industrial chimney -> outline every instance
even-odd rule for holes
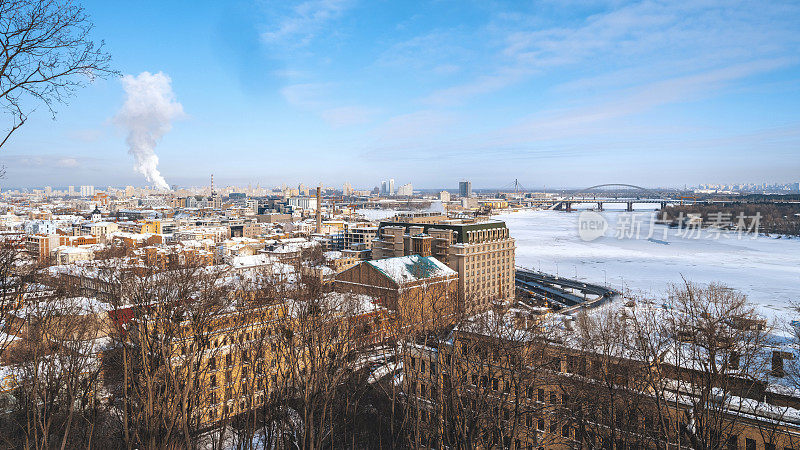
[[[316,233],[319,234],[321,233],[321,186],[316,187]]]

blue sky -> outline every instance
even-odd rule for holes
[[[468,1],[311,0],[300,2],[143,1],[132,4],[104,1],[83,2],[95,24],[94,37],[105,40],[116,68],[124,74],[163,72],[171,78],[173,90],[185,113],[156,147],[160,171],[171,185],[205,185],[211,172],[222,184],[351,184],[369,189],[387,177],[420,188],[455,187],[461,178],[471,179],[475,187],[501,187],[518,178],[525,187],[578,187],[613,181],[650,186],[677,186],[707,182],[800,182],[800,6],[799,2],[709,0],[685,2],[561,1],[522,2]],[[1,150],[0,161],[8,170],[3,186],[145,185],[126,150],[125,133],[112,121],[126,99],[119,79],[98,80],[58,110],[56,121],[41,111]]]

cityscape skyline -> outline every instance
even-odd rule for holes
[[[149,1],[132,11],[105,2],[89,1],[84,6],[95,23],[94,36],[105,41],[115,67],[124,75],[160,74],[173,107],[172,127],[154,149],[167,184],[194,185],[204,182],[212,168],[221,184],[291,183],[304,178],[330,185],[368,185],[392,175],[428,189],[470,178],[476,187],[501,186],[517,177],[548,186],[592,185],[625,176],[627,182],[641,185],[678,186],[721,180],[795,182],[800,169],[800,144],[798,23],[800,7],[792,2],[673,4],[646,2],[592,2],[564,9],[552,1],[532,4],[439,2],[395,5],[339,0],[317,0],[288,4],[199,2],[192,8]],[[3,186],[66,185],[77,179],[94,184],[145,185],[144,177],[135,171],[120,124],[126,93],[120,79],[97,80],[58,110],[55,122],[44,109],[35,112],[0,154],[6,173]]]

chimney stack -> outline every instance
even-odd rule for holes
[[[316,187],[316,233],[319,234],[321,233],[321,186]]]

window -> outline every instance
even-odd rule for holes
[[[738,448],[738,436],[736,435],[731,435],[728,437],[727,444],[727,449],[730,450],[737,450]]]
[[[543,418],[539,418],[537,421],[537,430],[542,431],[546,430],[545,429],[545,421]]]
[[[570,435],[570,429],[568,425],[564,425],[563,427],[562,425],[562,429],[561,433],[563,437],[567,437],[567,439]]]
[[[553,391],[551,391],[549,397],[551,405],[552,404],[557,404],[557,396],[555,392]]]
[[[766,443],[765,441],[764,446],[765,450],[776,450],[775,444],[771,443]]]
[[[545,401],[545,393],[544,389],[540,389],[542,388],[538,389],[538,396],[537,400],[542,403],[546,402]]]
[[[755,440],[750,438],[746,438],[745,447],[746,450],[756,450],[756,442]]]
[[[216,375],[214,374],[213,373],[210,377],[210,386],[212,387],[216,387],[217,385],[216,379]]]

